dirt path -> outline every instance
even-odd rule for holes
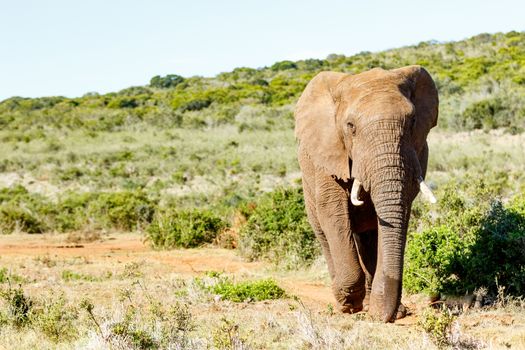
[[[74,243],[68,242],[67,236],[46,234],[41,235],[14,234],[0,237],[0,260],[16,260],[21,262],[27,259],[37,259],[43,257],[49,257],[56,260],[72,258],[84,259],[102,266],[109,266],[115,263],[137,262],[141,264],[146,263],[150,265],[155,264],[157,273],[171,273],[192,276],[199,275],[207,271],[220,271],[238,276],[258,274],[271,275],[271,266],[261,262],[247,262],[242,260],[235,251],[217,248],[182,249],[166,251],[155,251],[143,242],[143,237],[136,234],[114,234],[97,241]],[[318,282],[310,282],[292,275],[279,276],[274,277],[289,294],[298,296],[309,306],[318,309],[326,309],[328,304],[335,304],[330,288],[322,283]]]

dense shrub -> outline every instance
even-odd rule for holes
[[[18,185],[13,187],[0,189],[0,233],[10,233],[14,231],[19,231],[29,233],[41,233],[47,231],[54,231],[65,232],[84,229],[98,230],[103,229],[116,229],[129,231],[142,228],[151,222],[157,205],[156,201],[151,199],[142,191],[101,192],[83,193],[67,192],[54,202],[38,194],[28,192],[23,186]]]
[[[141,191],[121,191],[119,192],[113,192],[101,193],[97,196],[96,200],[90,203],[88,207],[88,211],[89,215],[99,221],[102,227],[107,228],[115,228],[129,231],[139,228],[152,221],[156,206],[155,202],[149,199],[145,193]]]
[[[163,77],[157,75],[150,79],[150,86],[158,88],[173,88],[175,87],[184,81],[184,78],[178,75],[173,74],[169,74]]]
[[[3,319],[7,322],[18,328],[28,325],[31,321],[33,302],[33,300],[27,296],[21,286],[14,288],[10,284],[6,290],[0,290],[0,296],[4,301],[6,305],[6,308],[0,312],[0,319]]]
[[[306,218],[302,188],[293,188],[287,189],[281,188],[264,195],[255,202],[249,203],[243,207],[243,212],[247,219],[247,223],[241,229],[239,247],[242,255],[249,259],[264,259],[281,264],[286,267],[295,267],[312,261],[319,254],[319,248],[314,234]]]
[[[481,181],[473,181],[462,186],[454,183],[446,188],[440,201],[439,217],[433,219],[429,217],[424,229],[411,235],[408,241],[405,262],[404,286],[410,292],[426,292],[430,294],[447,293],[462,294],[484,286],[489,292],[496,293],[498,285],[505,286],[506,292],[516,295],[525,295],[525,210],[525,193],[516,196],[510,204],[505,205],[494,196],[493,190]]]
[[[78,315],[77,309],[67,304],[64,295],[60,295],[57,297],[50,297],[43,299],[37,299],[27,296],[21,285],[15,288],[9,285],[7,289],[0,291],[0,298],[4,301],[5,308],[0,309],[0,328],[3,322],[17,328],[28,327],[33,327],[39,330],[52,341],[57,342],[74,339],[78,334],[77,328],[73,325],[73,321],[77,319]]]
[[[57,204],[56,215],[54,219],[54,229],[63,232],[84,229],[116,229],[129,231],[143,228],[151,222],[156,208],[156,201],[149,199],[147,195],[141,191],[120,191],[118,192],[84,193],[67,193],[61,197]]]
[[[472,104],[467,108],[465,110],[462,115],[464,127],[470,130],[475,129],[492,129],[497,127],[508,126],[508,122],[507,118],[502,118],[502,113],[506,108],[503,102],[500,98],[493,98],[491,99],[486,99]]]
[[[180,111],[182,112],[191,111],[198,111],[203,109],[209,107],[212,101],[209,99],[196,99],[188,102],[184,104],[180,107]]]
[[[12,187],[0,189],[0,233],[10,233],[14,231],[18,231],[30,233],[41,233],[49,229],[49,218],[53,213],[53,207],[51,202],[44,197],[38,194],[30,193],[22,185],[16,185]]]
[[[147,229],[148,239],[153,246],[157,248],[173,248],[177,247],[190,248],[197,247],[207,243],[212,243],[217,236],[226,226],[226,222],[209,210],[203,209],[186,210],[167,209],[157,212],[152,223]]]
[[[271,66],[271,70],[276,71],[280,71],[284,70],[295,69],[297,68],[297,64],[296,63],[291,61],[286,60],[284,61],[277,62]]]

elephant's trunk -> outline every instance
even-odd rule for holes
[[[400,152],[399,148],[403,146],[399,145],[389,146],[379,152],[373,167],[370,172],[370,194],[375,207],[378,218],[378,259],[376,273],[372,287],[371,304],[371,312],[385,322],[394,321],[401,298],[403,266],[403,260],[411,203],[418,189],[418,184],[416,180],[419,176],[420,168],[414,152]]]

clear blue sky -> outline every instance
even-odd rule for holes
[[[435,0],[431,1],[387,0],[334,1],[324,0],[207,0],[167,1],[103,0],[0,0],[0,100],[14,95],[31,97],[56,95],[79,96],[92,91],[103,93],[137,85],[147,84],[152,76],[169,74],[213,76],[240,66],[263,67],[285,59],[324,58],[331,53],[353,54],[362,51],[377,51],[416,43],[432,39],[443,41],[458,40],[480,33],[516,30],[525,31],[525,0],[476,1],[472,0]]]

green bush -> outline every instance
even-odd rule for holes
[[[454,184],[448,185],[440,199],[439,216],[433,219],[427,217],[424,229],[409,236],[405,260],[404,287],[410,292],[463,294],[485,286],[493,295],[497,293],[498,285],[506,287],[506,292],[512,295],[525,295],[525,210],[525,193],[516,196],[510,204],[505,205],[495,197],[493,188],[486,186],[483,181],[473,181],[469,179],[465,185]]]
[[[179,108],[181,112],[192,111],[199,111],[205,108],[209,107],[212,102],[210,99],[197,99],[188,102],[184,104]]]
[[[8,272],[7,268],[3,267],[5,268],[0,268],[0,283],[11,282],[21,283],[25,280],[22,276]]]
[[[507,109],[501,98],[493,98],[491,99],[487,99],[471,104],[462,114],[462,118],[464,127],[470,130],[475,129],[492,129],[500,127],[507,127],[510,121],[502,114]]]
[[[155,201],[149,199],[145,193],[141,191],[121,191],[119,192],[110,192],[98,194],[95,201],[89,203],[88,210],[88,215],[98,221],[103,228],[115,228],[128,231],[138,229],[146,225],[152,221],[156,206]]]
[[[147,226],[152,220],[157,205],[156,201],[151,199],[142,191],[97,192],[91,193],[83,193],[67,192],[60,197],[57,202],[53,202],[38,194],[30,193],[20,185],[9,188],[0,189],[0,233],[10,233],[16,230],[28,233],[41,233],[47,231],[54,231],[65,232],[84,229],[104,229],[135,230]]]
[[[141,191],[121,191],[117,192],[85,193],[66,193],[57,203],[56,216],[54,222],[54,228],[59,231],[64,232],[89,228],[92,229],[116,229],[129,231],[143,228],[151,222],[157,205],[155,200],[149,199],[147,195]]]
[[[303,196],[301,188],[293,188],[287,189],[281,188],[264,195],[255,202],[249,203],[243,206],[242,211],[247,218],[247,222],[240,231],[240,242],[239,246],[241,254],[250,260],[265,259],[290,268],[310,263],[319,253],[319,247],[306,216]]]
[[[0,290],[0,296],[4,301],[6,305],[5,314],[0,315],[0,318],[6,321],[16,327],[22,327],[28,325],[31,321],[31,315],[33,311],[33,300],[26,296],[21,286],[14,288],[9,286],[7,290]]]
[[[57,298],[52,297],[44,299],[34,299],[27,296],[21,286],[14,288],[10,285],[7,290],[0,290],[0,296],[4,301],[6,308],[0,311],[0,324],[5,323],[18,328],[25,327],[34,327],[40,331],[51,340],[56,342],[74,339],[79,334],[72,322],[77,319],[78,315],[77,309],[67,304],[63,293]]]
[[[90,225],[90,218],[88,214],[88,208],[91,202],[96,200],[97,194],[93,193],[84,193],[68,192],[59,199],[57,206],[57,214],[55,218],[55,229],[60,232],[66,232],[80,230],[86,228]]]
[[[61,342],[74,339],[78,335],[78,331],[73,323],[78,317],[78,312],[76,308],[68,305],[63,294],[56,298],[52,298],[42,301],[40,306],[35,306],[32,317],[32,321],[38,329],[50,339],[55,342]]]
[[[443,347],[449,345],[452,329],[452,325],[455,319],[455,318],[447,308],[437,311],[430,308],[426,308],[423,312],[419,319],[418,324],[432,339],[438,346]]]
[[[169,74],[163,77],[157,75],[150,79],[150,86],[158,88],[173,88],[175,87],[184,81],[184,78],[178,75],[173,74]]]
[[[284,70],[295,69],[297,68],[297,64],[296,63],[291,61],[286,60],[284,61],[277,62],[271,66],[271,70],[276,71],[280,71]]]
[[[256,301],[279,299],[285,297],[286,293],[282,288],[278,286],[274,280],[269,279],[254,281],[247,281],[235,283],[228,279],[221,279],[220,282],[214,285],[210,289],[210,291],[215,294],[220,295],[223,299],[235,302]]]
[[[34,193],[29,193],[22,185],[16,185],[12,187],[0,189],[0,233],[11,233],[16,230],[28,233],[41,233],[49,229],[49,219],[53,214],[53,207],[52,203],[42,196]]]
[[[153,221],[147,230],[147,235],[148,239],[155,248],[162,248],[167,249],[176,247],[191,248],[200,246],[207,243],[212,243],[217,236],[226,226],[226,222],[209,210],[203,209],[186,210],[166,209],[157,213]]]
[[[26,208],[9,205],[2,205],[0,208],[0,233],[11,233],[15,231],[19,231],[29,233],[41,233],[46,231],[47,227],[35,214],[35,213]]]

